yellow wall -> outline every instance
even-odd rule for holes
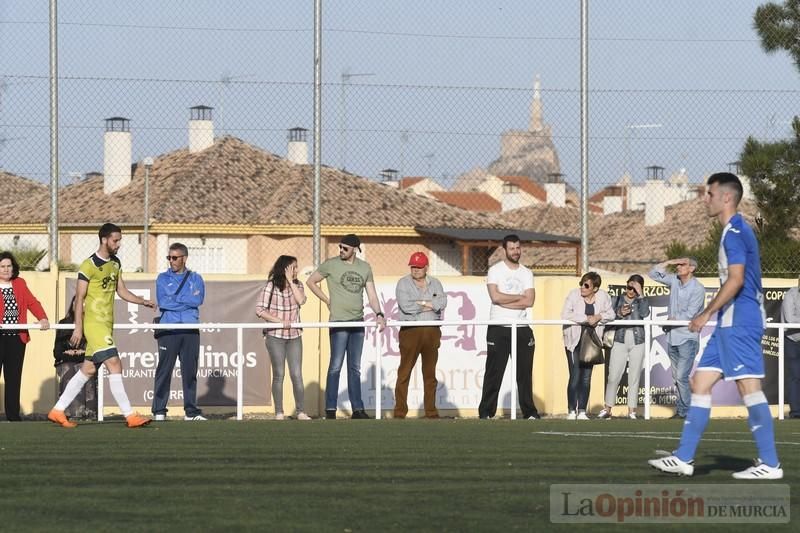
[[[567,367],[560,326],[536,326],[534,330],[536,341],[534,372],[534,394],[536,403],[542,412],[549,414],[564,414],[566,410]],[[24,413],[45,414],[56,401],[56,387],[53,364],[52,350],[54,335],[52,331],[42,332],[31,330],[32,340],[27,346],[23,375],[21,405]],[[306,410],[310,415],[319,415],[324,409],[324,389],[329,357],[327,330],[307,328],[303,336],[304,350],[303,366]],[[566,293],[577,285],[577,278],[556,276],[550,277],[536,277],[536,301],[533,315],[534,319],[558,319]],[[63,308],[65,279],[75,273],[54,274],[25,272],[23,276],[34,294],[42,303],[53,324],[65,313]],[[302,309],[301,318],[305,323],[327,320],[327,310],[323,313],[318,299],[308,291],[308,302]],[[596,412],[601,408],[603,399],[603,368],[599,367],[594,371],[589,410]],[[290,380],[287,375],[284,385],[284,405],[286,414],[294,411],[294,402]],[[714,414],[721,416],[746,416],[746,411],[740,407],[714,408]],[[764,279],[764,287],[784,287],[793,285],[797,280]],[[206,279],[222,280],[263,279],[263,276],[234,276],[212,275]],[[603,285],[624,283],[628,277],[612,276],[603,278]],[[653,416],[671,416],[671,408],[654,406],[652,412]],[[153,274],[126,274],[126,279],[154,280]],[[463,282],[466,278],[440,278],[445,286]],[[464,416],[476,416],[477,410],[464,409],[459,412],[443,413]],[[272,412],[272,407],[247,407],[246,412]],[[717,279],[702,280],[709,288],[717,285]],[[150,412],[148,406],[136,406],[141,412]],[[396,277],[387,277],[375,281],[396,281]],[[472,278],[472,283],[483,278]]]

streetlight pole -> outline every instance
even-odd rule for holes
[[[149,220],[150,216],[149,209],[149,177],[150,171],[153,165],[153,157],[146,157],[143,161],[145,171],[144,194],[144,213],[143,234],[142,253],[143,255],[142,268],[144,272],[149,272]]]

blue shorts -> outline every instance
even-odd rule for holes
[[[765,374],[761,342],[764,330],[760,327],[749,327],[735,326],[715,329],[699,360],[696,371],[715,371],[721,373],[726,381],[736,380],[746,378],[763,378]]]

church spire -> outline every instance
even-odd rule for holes
[[[529,131],[534,132],[539,131],[543,129],[542,112],[542,105],[540,91],[540,78],[537,73],[534,84],[534,93],[530,108],[530,112]]]

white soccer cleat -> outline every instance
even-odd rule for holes
[[[585,411],[581,411],[577,414],[576,419],[579,420],[589,420],[589,418]]]
[[[783,471],[780,464],[776,467],[771,467],[761,462],[761,459],[756,459],[754,465],[742,471],[733,473],[732,477],[736,479],[751,480],[775,480],[783,478]]]
[[[156,414],[154,418],[155,421],[165,421],[166,419],[166,415],[164,414]]]
[[[575,420],[577,419],[577,415],[576,412],[572,411],[570,411],[567,416],[566,419],[569,420]]]
[[[601,410],[597,416],[597,419],[611,419],[612,417],[612,413],[610,409],[606,408],[605,408]]]
[[[205,421],[209,420],[205,417],[201,415],[197,415],[193,416],[185,416],[184,419],[186,421]]]
[[[648,464],[654,468],[663,472],[685,476],[692,476],[694,469],[693,462],[685,462],[673,455],[670,456],[656,459],[648,460]]]

